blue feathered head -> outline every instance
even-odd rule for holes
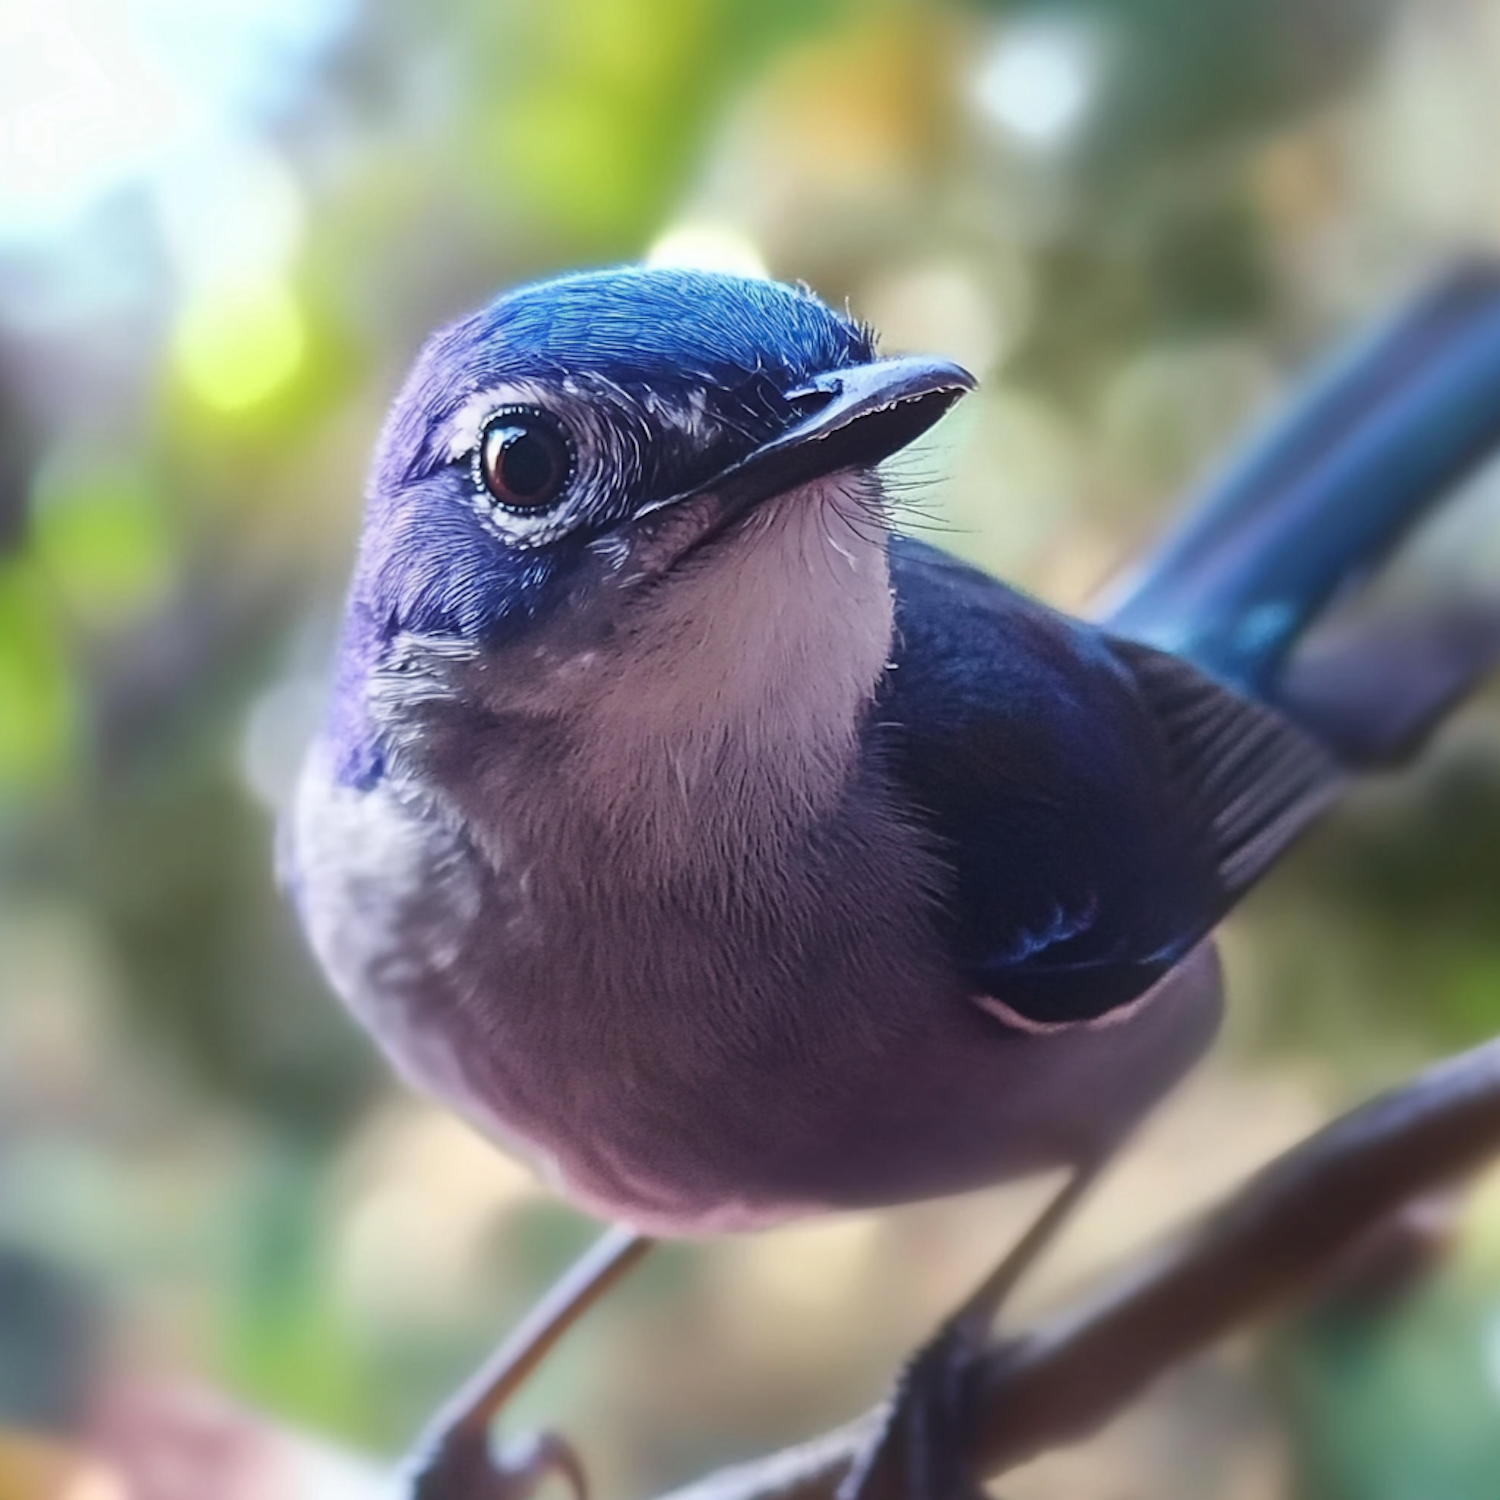
[[[340,667],[352,690],[398,636],[478,646],[513,637],[608,576],[618,580],[661,570],[765,496],[841,467],[875,463],[927,426],[972,382],[964,372],[941,362],[877,361],[871,332],[798,287],[707,272],[622,268],[567,276],[515,289],[430,338],[390,412],[376,456]]]

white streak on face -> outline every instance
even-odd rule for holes
[[[507,406],[541,406],[541,388],[530,383],[516,382],[472,394],[455,413],[450,422],[448,430],[447,457],[455,462],[472,457],[478,447],[484,427],[495,412]]]
[[[665,400],[649,392],[632,396],[606,378],[593,377],[585,383],[572,376],[550,385],[528,380],[511,381],[471,394],[450,418],[447,429],[446,457],[455,462],[471,458],[478,448],[484,428],[493,415],[505,407],[535,407],[552,412],[571,428],[586,429],[599,419],[601,402],[625,410],[633,407],[648,414],[655,425],[676,430],[691,439],[707,440],[716,424],[709,411],[706,392],[698,388]]]
[[[648,392],[643,403],[655,422],[663,427],[676,430],[692,441],[706,441],[717,424],[709,414],[705,392],[700,389],[691,389],[684,398],[677,396],[670,400],[658,398]]]

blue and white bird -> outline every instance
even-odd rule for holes
[[[395,404],[378,447],[326,725],[308,763],[289,832],[290,880],[313,947],[337,990],[403,1074],[521,1154],[586,1210],[648,1233],[699,1234],[945,1194],[1105,1155],[1213,1039],[1222,1005],[1214,926],[1359,769],[1408,752],[1496,655],[1494,613],[1455,605],[1392,633],[1379,619],[1301,654],[1302,635],[1500,440],[1500,275],[1468,266],[1364,343],[1210,491],[1098,622],[1066,615],[892,528],[880,463],[933,425],[974,381],[944,360],[878,357],[870,332],[799,288],[706,273],[618,268],[513,290],[431,338]]]

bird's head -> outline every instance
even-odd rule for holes
[[[606,637],[617,640],[689,578],[697,591],[729,591],[753,537],[824,516],[829,497],[883,541],[873,467],[929,428],[974,381],[959,366],[935,359],[877,359],[869,332],[803,289],[705,272],[626,268],[564,277],[516,289],[431,337],[391,411],[376,457],[344,645],[341,698],[347,700],[404,640],[446,653],[527,650],[550,658]],[[763,591],[751,605],[772,617],[786,605]],[[792,578],[790,588],[828,589],[829,579]]]

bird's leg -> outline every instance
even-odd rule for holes
[[[609,1229],[560,1277],[493,1356],[434,1415],[402,1466],[401,1500],[525,1500],[548,1475],[557,1474],[567,1480],[579,1500],[586,1496],[585,1473],[574,1449],[559,1433],[529,1434],[492,1455],[489,1430],[497,1415],[566,1332],[646,1255],[655,1241],[622,1228]]]
[[[1000,1262],[906,1363],[897,1378],[880,1423],[840,1484],[836,1500],[983,1500],[985,1491],[968,1466],[973,1416],[969,1372],[988,1342],[992,1325],[1011,1293],[1048,1245],[1099,1174],[1105,1157],[1078,1167]]]

